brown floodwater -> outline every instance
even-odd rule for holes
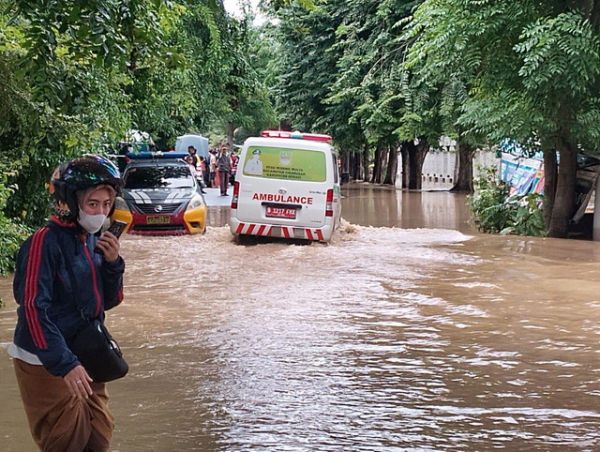
[[[131,369],[126,378],[109,384],[111,407],[117,423],[111,451],[167,451],[268,450],[289,451],[488,450],[591,451],[600,449],[600,370],[598,341],[600,337],[600,244],[585,241],[482,235],[471,225],[465,197],[443,192],[406,192],[356,185],[343,187],[343,224],[330,245],[266,241],[235,244],[227,226],[227,208],[210,208],[208,233],[201,236],[155,237],[124,236],[121,251],[127,263],[124,304],[107,313],[107,325],[121,344]],[[11,341],[15,318],[9,278],[0,279],[0,294],[6,305],[0,312],[0,345],[5,357],[0,360],[0,444],[3,451],[33,451],[11,364],[4,350]]]

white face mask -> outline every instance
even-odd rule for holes
[[[87,232],[92,234],[98,232],[102,227],[108,216],[101,214],[92,215],[85,213],[80,207],[79,211],[78,222]]]

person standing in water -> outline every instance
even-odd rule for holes
[[[226,196],[229,194],[227,193],[229,182],[229,178],[231,171],[231,159],[227,147],[227,143],[222,143],[220,147],[219,152],[217,156],[217,166],[219,174],[219,184],[220,188],[221,196]]]
[[[61,164],[53,174],[50,187],[55,199],[55,212],[46,226],[38,230],[22,244],[17,257],[13,286],[14,295],[18,305],[18,318],[13,341],[9,349],[33,439],[42,451],[108,451],[114,427],[114,419],[108,407],[108,396],[105,383],[93,381],[74,353],[69,348],[68,341],[93,318],[104,322],[105,311],[118,305],[122,300],[122,287],[125,264],[119,253],[119,240],[109,232],[98,233],[114,209],[115,197],[121,194],[122,182],[118,169],[108,160],[98,155],[86,155]]]

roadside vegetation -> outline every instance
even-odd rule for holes
[[[480,177],[475,180],[475,192],[468,197],[471,208],[474,214],[476,224],[481,232],[533,236],[546,236],[546,231],[541,206],[543,197],[535,193],[531,193],[523,195],[510,195],[508,186],[498,180],[496,169],[489,169]]]
[[[130,128],[148,132],[161,150],[172,146],[178,134],[197,131],[216,140],[239,141],[270,126],[331,134],[342,155],[342,171],[351,178],[394,185],[400,155],[403,168],[402,188],[420,189],[422,164],[429,149],[437,147],[441,136],[449,136],[457,142],[458,173],[453,191],[473,192],[472,157],[477,148],[491,147],[506,138],[543,150],[545,178],[543,209],[544,228],[551,237],[565,237],[574,207],[576,155],[582,149],[595,154],[600,137],[600,3],[581,0],[474,1],[470,0],[263,0],[262,7],[270,21],[255,27],[251,13],[241,20],[228,15],[219,0],[80,0],[76,2],[50,2],[43,0],[0,0],[0,221],[3,246],[0,250],[0,274],[11,270],[12,251],[27,229],[41,225],[48,215],[47,181],[54,167],[64,159],[85,152],[109,152]],[[515,224],[514,231],[530,231]]]
[[[247,134],[255,134],[263,128],[276,125],[276,118],[264,79],[263,59],[254,58],[261,33],[250,26],[249,20],[237,20],[227,15],[220,2],[209,0],[193,1],[156,1],[152,0],[52,2],[41,0],[0,0],[0,160],[0,220],[2,245],[0,249],[0,275],[11,271],[14,252],[28,228],[38,227],[46,221],[50,206],[47,184],[52,171],[61,161],[84,152],[111,153],[129,129],[139,129],[149,133],[161,150],[173,145],[177,136],[187,132],[201,132],[218,140],[233,139],[233,131],[243,128]]]
[[[8,168],[1,168],[0,179],[0,215],[0,275],[13,268],[14,264],[14,258],[21,244],[33,230],[22,223],[17,221],[12,221],[1,213],[14,189],[5,185],[6,178],[9,173]],[[2,301],[0,298],[0,307],[2,307]]]

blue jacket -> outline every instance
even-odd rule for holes
[[[122,299],[122,277],[125,265],[121,257],[113,263],[105,261],[102,254],[93,251],[98,239],[97,235],[88,234],[86,241],[82,242],[76,224],[63,224],[53,216],[48,224],[37,231],[23,243],[18,254],[13,284],[14,295],[18,305],[18,320],[14,335],[14,343],[25,350],[35,354],[50,373],[57,376],[63,376],[80,363],[65,343],[92,318],[104,319],[104,310],[118,305]]]

